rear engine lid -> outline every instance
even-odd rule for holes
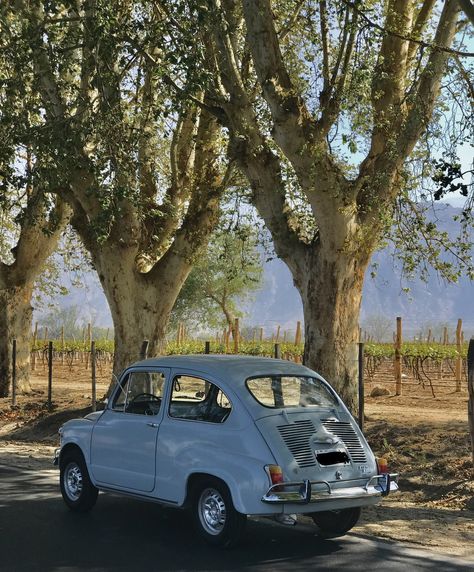
[[[343,420],[334,416],[334,411],[302,412],[289,412],[285,410],[280,413],[256,420],[256,424],[270,448],[278,464],[282,467],[285,480],[298,480],[302,478],[313,480],[340,480],[355,479],[375,474],[376,469],[373,457],[364,439],[349,416]]]

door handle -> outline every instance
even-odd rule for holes
[[[157,428],[159,426],[158,423],[149,422],[148,424],[147,422],[147,426],[154,428]]]

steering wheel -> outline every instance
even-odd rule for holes
[[[140,393],[133,397],[129,402],[130,405],[140,398],[147,398],[143,401],[149,400],[147,401],[161,401],[161,398],[153,394],[147,393]]]
[[[127,408],[128,412],[141,413],[147,415],[156,415],[160,409],[161,403],[161,398],[153,394],[147,393],[140,393],[133,397],[129,402]],[[138,411],[136,410],[139,404],[144,404],[140,406]],[[141,410],[143,409],[143,405],[145,405],[147,409]]]

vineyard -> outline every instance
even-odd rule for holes
[[[411,387],[420,391],[429,391],[433,396],[455,390],[457,361],[461,363],[460,371],[463,386],[467,383],[467,343],[463,343],[459,352],[456,345],[448,345],[433,343],[410,342],[401,344],[401,365],[404,388]],[[386,343],[364,343],[364,376],[369,392],[375,384],[386,384],[389,390],[395,379],[395,345]],[[69,372],[90,368],[91,355],[89,342],[68,340],[57,340],[52,342],[54,366],[60,365]],[[281,358],[302,363],[303,359],[303,344],[285,342],[277,344],[269,340],[252,341],[238,340],[238,354],[273,357],[278,353]],[[110,375],[113,359],[114,345],[113,341],[106,339],[95,340],[95,363],[98,374],[102,376]],[[198,354],[206,352],[206,340],[191,340],[169,341],[164,352],[168,355],[177,354]],[[48,365],[48,343],[36,341],[31,350],[31,362],[33,371],[37,368],[47,369]],[[235,353],[235,347],[227,340],[209,342],[209,351],[216,354]]]

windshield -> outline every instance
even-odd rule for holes
[[[276,408],[307,407],[332,407],[337,405],[338,403],[336,398],[319,379],[311,377],[300,376],[273,375],[271,376],[251,378],[247,380],[246,384],[249,391],[256,400],[265,407]]]

